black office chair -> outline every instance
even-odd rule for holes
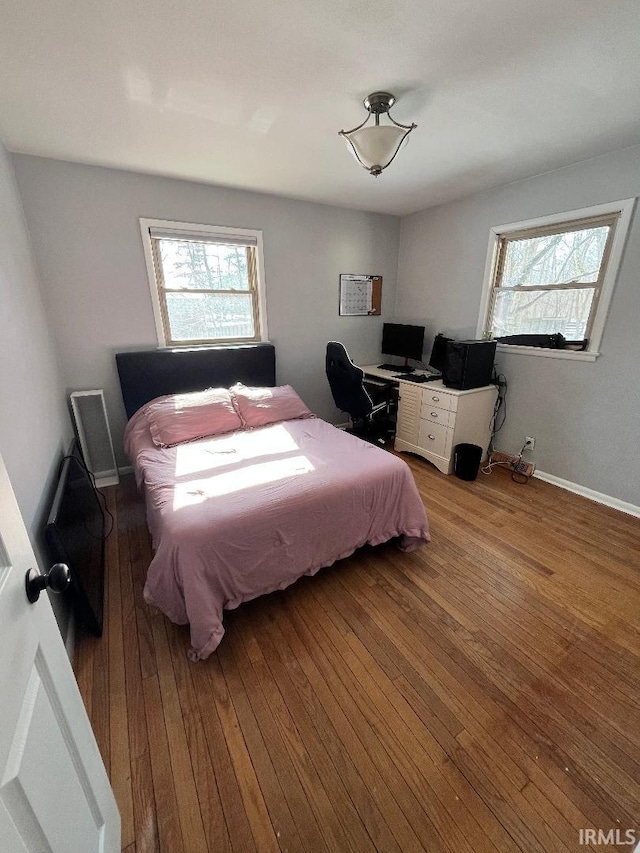
[[[338,409],[349,414],[353,425],[350,431],[368,440],[382,444],[395,432],[395,424],[389,415],[397,393],[393,385],[365,382],[364,371],[352,362],[343,344],[331,340],[326,347],[326,373],[334,401]],[[380,418],[381,412],[386,412],[387,418]]]

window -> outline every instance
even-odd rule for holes
[[[622,202],[492,229],[478,335],[497,337],[532,334],[561,334],[569,341],[588,341],[585,347],[591,361],[596,357],[631,215],[634,199]],[[545,353],[569,355],[569,350],[550,350]]]
[[[161,346],[186,346],[249,342],[265,339],[266,332],[261,250],[261,232],[142,219],[141,226],[158,338]]]

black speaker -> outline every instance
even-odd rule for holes
[[[429,360],[429,366],[438,372],[443,373],[445,368],[446,360],[447,344],[454,339],[445,336],[441,333],[439,333],[435,336]]]
[[[467,341],[449,341],[447,344],[446,361],[443,372],[443,381],[446,386],[461,390],[465,390],[485,386],[491,382],[496,346],[496,340],[469,340]]]

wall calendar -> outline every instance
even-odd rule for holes
[[[339,316],[377,316],[381,314],[381,300],[382,276],[349,274],[341,274],[339,278]]]

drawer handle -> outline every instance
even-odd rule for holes
[[[432,396],[432,400],[436,402],[437,402],[441,399],[440,398],[436,396]]]
[[[435,435],[431,434],[429,434],[428,437],[431,440],[435,440]]]
[[[438,413],[436,412],[430,412],[431,416],[436,418],[438,417]]]

